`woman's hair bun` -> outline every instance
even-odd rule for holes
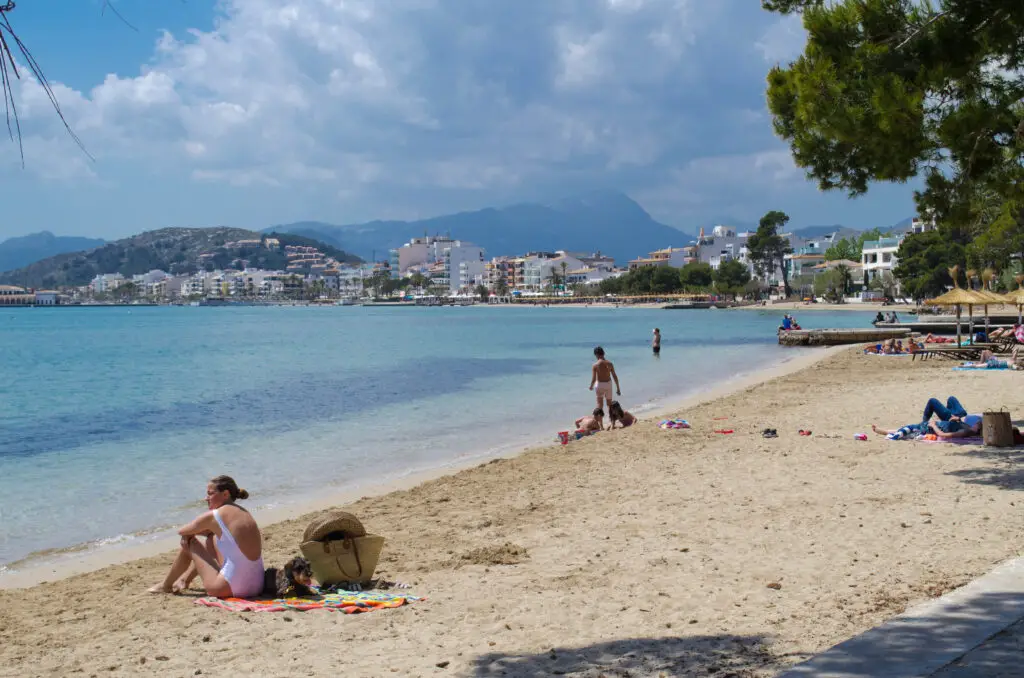
[[[250,496],[249,495],[248,491],[245,489],[239,489],[238,491],[237,498],[240,499],[246,499]]]

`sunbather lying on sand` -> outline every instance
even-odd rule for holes
[[[870,345],[864,348],[864,353],[868,354],[889,355],[904,355],[916,352],[916,351],[922,348],[909,338],[906,345],[900,340],[890,338],[881,343]]]
[[[1009,361],[998,358],[991,351],[986,349],[982,352],[978,361],[966,361],[961,364],[961,368],[976,369],[1018,369],[1016,361]]]
[[[951,338],[937,336],[930,333],[924,338],[924,343],[931,343],[940,344],[951,343],[955,343],[955,340]]]
[[[920,437],[929,433],[944,439],[981,436],[982,416],[978,414],[968,414],[956,397],[950,396],[944,404],[936,398],[931,398],[926,404],[921,422],[906,425],[894,430],[887,430],[872,424],[872,429],[876,434],[883,435],[895,440]],[[933,416],[937,417],[937,421],[932,421]]]
[[[578,431],[589,432],[604,431],[603,421],[604,413],[601,408],[596,408],[591,415],[580,418],[575,421],[575,426]]]

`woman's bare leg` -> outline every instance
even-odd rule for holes
[[[877,426],[872,424],[871,428],[874,433],[881,435],[888,435],[897,432],[895,431],[891,431],[882,429]]]
[[[185,573],[172,585],[173,592],[178,593],[186,591],[190,586],[192,581],[197,575],[195,564],[190,562],[189,566]]]
[[[185,591],[190,587],[191,583],[198,574],[198,571],[193,561],[186,572],[176,581],[172,587],[173,593],[179,593]],[[212,534],[206,537],[206,548],[215,554],[215,560],[219,571],[223,565],[223,558],[217,549],[215,540]]]
[[[219,597],[229,597],[233,595],[229,584],[220,573],[221,564],[217,561],[217,549],[210,549],[207,544],[203,544],[197,539],[191,539],[188,546],[194,565],[206,591],[209,595]]]
[[[180,549],[167,575],[161,584],[147,590],[151,593],[176,593],[175,584],[179,578],[183,576],[192,566],[192,555],[183,545]]]

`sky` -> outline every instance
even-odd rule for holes
[[[8,19],[48,77],[65,117],[89,153],[83,152],[67,134],[39,84],[25,74],[13,87],[24,143],[24,168],[16,144],[6,139],[0,157],[0,239],[48,229],[56,234],[116,238],[160,227],[228,225],[254,229],[308,219],[343,224],[380,219],[413,219],[524,201],[547,201],[595,189],[618,189],[630,195],[659,220],[691,232],[716,223],[753,224],[767,211],[780,208],[792,217],[791,226],[838,224],[862,228],[888,226],[914,214],[912,186],[878,185],[854,201],[839,193],[821,193],[793,163],[786,144],[774,136],[765,102],[765,77],[770,66],[796,58],[806,40],[798,18],[765,13],[754,0],[108,0],[130,27],[99,0],[20,0]]]

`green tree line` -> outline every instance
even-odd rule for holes
[[[725,262],[715,271],[708,263],[694,262],[680,268],[668,266],[647,266],[636,269],[617,277],[604,280],[597,285],[597,290],[600,294],[639,295],[673,294],[686,292],[693,293],[706,293],[713,292],[725,295],[740,295],[748,291],[747,287],[751,280],[751,275],[746,265],[738,261],[730,260]]]

